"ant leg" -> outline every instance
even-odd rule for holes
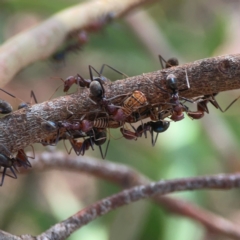
[[[34,147],[31,145],[30,145],[32,149],[33,155],[34,156],[26,156],[32,159],[35,159],[35,154]]]
[[[240,96],[239,96],[235,99],[223,110],[218,103],[214,96],[212,96],[213,101],[210,101],[214,106],[222,112],[224,113],[225,112],[240,98]]]
[[[0,89],[0,90],[12,97],[15,98],[17,97],[13,95],[1,88]]]
[[[14,169],[17,171],[18,172],[19,172],[16,168],[17,167],[13,166],[14,168],[13,170],[13,168],[11,167],[9,168],[11,171],[13,175],[13,176],[6,173],[4,174],[14,179],[17,179],[17,176],[14,170]],[[6,169],[7,169],[7,168],[6,167]]]
[[[2,177],[0,185],[1,187],[3,185],[6,173],[6,169],[8,168],[4,167],[4,169],[2,173]]]
[[[103,154],[102,148],[100,144],[99,147],[99,148],[101,155],[102,159],[106,159],[105,158],[107,154],[108,149],[110,141],[110,138],[107,143],[107,144],[104,155]]]
[[[66,139],[63,139],[63,143],[66,150],[69,155],[70,155],[73,148],[72,146],[69,151],[67,148],[66,143],[65,144]],[[69,139],[69,141],[70,141],[70,140]]]
[[[153,130],[151,130],[152,144],[153,148],[154,147],[157,141],[159,133],[157,133],[155,138],[154,140],[154,135]]]
[[[94,78],[93,77],[93,72],[92,71],[96,72],[99,77],[101,77],[101,75],[93,66],[89,65],[89,68],[90,78],[93,82]]]
[[[103,64],[100,70],[100,72],[101,76],[104,70],[104,68],[105,66],[109,68],[118,73],[126,78],[130,77],[129,76],[122,72],[106,64]]]
[[[36,104],[38,103],[37,100],[35,93],[34,94],[33,90],[31,90],[30,95],[30,102],[32,105],[32,98]]]
[[[164,61],[166,65],[167,64],[166,60],[160,55],[158,55],[159,60],[161,65],[161,68],[164,69],[165,68],[163,64]]]

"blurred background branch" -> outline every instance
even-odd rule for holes
[[[77,31],[86,27],[94,21],[96,21],[103,16],[105,16],[111,13],[115,19],[116,18],[144,3],[149,2],[153,2],[153,0],[117,0],[111,1],[98,0],[94,1],[91,1],[74,6],[56,14],[38,25],[14,36],[6,41],[0,48],[0,77],[2,86],[12,79],[13,76],[22,69],[32,63],[38,60],[42,60],[47,58],[57,50],[71,32]]]
[[[152,181],[135,170],[125,165],[110,162],[106,160],[102,161],[93,158],[87,157],[78,158],[67,155],[61,152],[44,152],[37,155],[34,161],[32,161],[34,171],[45,171],[51,169],[67,170],[92,174],[94,176],[119,185],[126,189],[137,185],[144,185],[148,184]],[[159,194],[154,197],[155,202],[161,207],[165,208],[173,214],[178,214],[192,219],[202,224],[207,230],[236,239],[240,239],[240,231],[237,224],[232,223],[229,221],[206,210],[200,208],[189,202],[186,202],[176,198],[164,197]],[[55,227],[57,230],[57,225],[47,232],[54,231]],[[93,207],[89,206],[89,210]]]

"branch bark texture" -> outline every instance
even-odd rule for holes
[[[133,91],[138,90],[145,94],[150,109],[153,105],[158,105],[164,107],[169,107],[169,100],[171,95],[166,88],[166,78],[169,74],[173,74],[177,77],[179,89],[183,89],[187,88],[186,73],[188,77],[190,85],[189,89],[181,92],[181,97],[186,97],[190,99],[200,96],[213,94],[228,90],[236,89],[240,88],[240,54],[228,55],[200,60],[195,62],[171,68],[139,75],[122,80],[120,80],[104,85],[106,94],[106,98],[119,97],[110,102],[117,106],[121,106],[125,97],[120,95],[130,95]],[[49,121],[57,122],[69,119],[70,115],[74,119],[80,119],[84,114],[86,119],[92,120],[98,115],[104,112],[101,105],[97,104],[93,104],[89,97],[89,89],[85,88],[81,88],[77,93],[60,97],[52,100],[30,106],[27,108],[16,111],[3,118],[0,119],[0,151],[4,151],[4,146],[9,152],[13,153],[29,145],[48,138],[57,134],[57,131],[50,133],[42,129],[42,123]],[[166,89],[166,92],[158,88]]]

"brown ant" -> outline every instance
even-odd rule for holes
[[[179,121],[183,119],[184,117],[184,113],[182,112],[186,112],[188,116],[194,119],[199,119],[203,117],[204,115],[204,111],[206,110],[207,106],[206,107],[207,102],[203,101],[202,100],[202,104],[198,104],[197,107],[197,111],[189,111],[188,108],[179,101],[181,99],[185,100],[185,101],[193,103],[194,101],[191,100],[183,97],[180,97],[179,94],[180,91],[184,91],[190,88],[189,83],[187,72],[186,71],[187,88],[179,90],[177,84],[177,79],[175,75],[173,74],[169,74],[166,79],[166,84],[168,89],[172,90],[170,101],[171,106],[172,104],[172,114],[170,118],[171,120],[175,121]],[[163,57],[159,54],[159,59],[162,67],[163,69],[163,60],[165,63],[165,68],[170,68],[168,67],[176,66],[179,64],[177,59],[175,58],[171,58],[167,61],[165,61]],[[163,89],[159,87],[162,91],[166,92],[167,91]]]
[[[80,142],[72,138],[69,139],[70,142],[72,147],[74,150],[77,156],[82,155],[84,155],[86,150],[88,150],[91,146],[92,150],[94,150],[93,145],[94,145],[92,137],[88,138],[83,140],[85,141],[81,142]],[[70,152],[69,153],[70,155]]]
[[[128,76],[125,74],[106,64],[103,64],[99,72],[93,68],[90,64],[89,67],[90,79],[85,79],[79,74],[78,74],[75,76],[69,76],[65,81],[61,79],[64,83],[64,92],[67,92],[73,84],[75,84],[81,87],[85,87],[90,88],[90,84],[94,81],[101,81],[103,84],[111,81],[102,75],[105,67],[107,67],[120,74],[126,77]],[[92,71],[95,71],[98,75],[98,77],[94,77],[92,73]],[[94,92],[94,87],[92,87],[93,89]],[[98,95],[96,92],[95,95]],[[99,94],[100,96],[100,93]]]

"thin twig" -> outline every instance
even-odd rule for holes
[[[49,229],[44,233],[38,236],[37,239],[44,239],[44,237],[54,237],[58,239],[64,239],[73,233],[77,229],[78,229],[97,218],[115,209],[128,204],[132,203],[136,201],[158,195],[162,195],[175,192],[188,190],[211,189],[223,189],[240,188],[240,174],[231,174],[227,175],[221,174],[222,175],[208,176],[202,177],[190,178],[171,180],[161,180],[160,182],[137,186],[113,195],[101,200],[94,204],[78,212],[74,215],[63,221],[55,225]]]
[[[150,179],[149,179],[135,170],[124,165],[106,161],[100,161],[96,159],[88,157],[74,157],[61,152],[56,152],[52,153],[44,152],[44,153],[36,155],[36,159],[32,161],[33,166],[36,171],[48,169],[59,169],[77,171],[77,172],[81,171],[120,185],[125,188],[133,187],[133,186],[150,183]],[[230,237],[233,239],[240,239],[240,231],[237,225],[223,218],[194,205],[191,203],[178,199],[167,197],[163,197],[158,195],[154,197],[155,202],[161,206],[167,209],[172,213],[188,217],[202,224],[206,228],[216,233]]]

